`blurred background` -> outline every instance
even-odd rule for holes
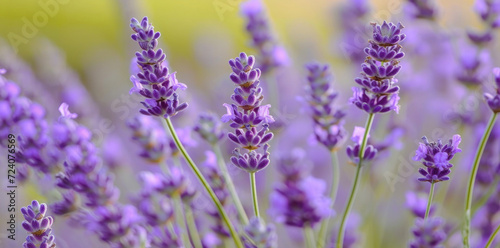
[[[431,18],[416,18],[410,2],[402,0],[376,1],[268,0],[265,5],[276,40],[287,52],[288,62],[263,79],[263,84],[277,84],[281,97],[266,95],[267,102],[274,102],[273,114],[283,124],[273,144],[273,155],[290,153],[296,148],[304,149],[312,174],[329,182],[331,174],[328,150],[311,143],[312,122],[302,100],[307,74],[304,65],[312,60],[330,64],[335,78],[334,87],[339,94],[336,104],[347,112],[345,127],[351,134],[355,126],[363,126],[367,114],[348,104],[364,55],[359,55],[370,37],[371,27],[368,23],[386,20],[403,23],[408,38],[402,45],[406,56],[402,61],[403,68],[397,77],[401,87],[400,114],[390,113],[377,116],[371,138],[375,143],[388,145],[377,160],[364,171],[364,179],[354,207],[358,220],[358,239],[354,247],[405,247],[411,235],[414,218],[406,206],[407,191],[428,192],[427,183],[417,183],[419,164],[411,159],[422,136],[447,141],[456,132],[462,135],[462,153],[455,159],[452,180],[438,185],[435,198],[436,214],[447,219],[449,239],[446,247],[460,247],[460,232],[455,229],[461,222],[467,175],[477,143],[489,114],[481,97],[484,91],[492,92],[493,82],[491,68],[500,66],[497,37],[492,42],[478,46],[467,39],[467,30],[482,32],[489,29],[479,16],[473,0],[456,1],[448,0],[430,1],[436,12]],[[230,70],[227,61],[242,52],[258,56],[258,51],[252,45],[239,7],[242,1],[226,0],[107,1],[97,0],[78,1],[66,0],[26,0],[20,1],[0,0],[0,67],[8,70],[6,77],[20,84],[24,94],[45,106],[49,117],[55,121],[59,115],[57,108],[62,99],[46,97],[66,85],[81,85],[85,88],[76,88],[72,99],[83,124],[92,131],[106,161],[118,164],[113,170],[124,202],[139,189],[135,174],[142,170],[160,170],[139,158],[136,144],[131,144],[132,133],[125,124],[137,114],[139,100],[128,94],[132,85],[129,79],[132,59],[139,48],[131,38],[130,18],[147,16],[161,36],[159,46],[166,52],[169,68],[189,88],[180,95],[191,106],[174,120],[177,127],[190,131],[199,113],[211,111],[222,117],[225,111],[221,104],[229,102],[234,86],[229,79]],[[64,217],[56,217],[54,231],[59,247],[107,247],[84,230],[71,227]],[[17,206],[26,206],[33,198],[47,203],[54,199],[43,186],[43,179],[29,181],[18,189]],[[339,195],[334,208],[338,216],[342,213],[350,190],[355,168],[349,164],[342,148],[339,153],[342,174]],[[268,204],[269,192],[281,178],[272,164],[257,175],[263,212]],[[233,176],[243,182],[237,187],[246,208],[251,209],[250,192],[245,174],[232,167]],[[482,66],[474,71],[483,83],[478,87],[464,83],[461,76],[476,57]],[[292,236],[297,230],[276,224],[280,238],[279,247],[300,247]],[[1,228],[0,247],[20,247],[26,232],[21,228],[22,216],[18,216],[17,242],[6,240],[5,228]],[[193,138],[199,145],[191,150],[196,161],[204,161],[206,147],[194,133]],[[227,161],[234,146],[224,141],[224,152]],[[4,224],[6,211],[0,213]],[[2,168],[2,182],[6,177]]]

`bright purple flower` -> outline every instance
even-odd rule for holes
[[[398,93],[400,88],[394,84],[398,83],[394,77],[397,75],[401,68],[399,61],[404,55],[399,44],[407,37],[400,32],[404,28],[400,23],[396,25],[391,23],[384,22],[381,26],[372,22],[373,30],[373,40],[370,41],[368,46],[364,50],[368,56],[362,66],[361,76],[354,81],[362,87],[360,88],[353,87],[353,96],[350,100],[351,103],[368,113],[384,113],[393,110],[398,114],[399,108],[398,104],[399,98]]]
[[[446,176],[451,172],[450,168],[454,165],[448,162],[453,158],[455,154],[461,152],[461,148],[457,148],[461,141],[461,136],[457,134],[452,137],[447,144],[443,144],[440,139],[438,142],[429,142],[425,136],[421,139],[425,142],[424,143],[420,143],[413,160],[417,161],[421,161],[427,170],[420,168],[419,171],[424,177],[417,180],[422,181],[427,181],[431,183],[448,180],[450,178]]]
[[[30,233],[23,244],[23,248],[56,248],[55,238],[51,233],[52,231],[53,218],[50,216],[45,216],[47,212],[47,204],[41,204],[40,205],[38,201],[34,200],[31,204],[26,207],[21,208],[21,212],[25,219],[22,224],[23,228]]]
[[[351,163],[356,166],[359,162],[359,156],[362,142],[365,131],[365,129],[361,127],[356,126],[353,133],[351,140],[356,143],[355,144],[353,148],[353,146],[347,146],[346,151]],[[369,161],[374,159],[378,152],[378,150],[372,145],[366,145],[365,149],[363,153],[363,162]],[[368,135],[367,139],[370,136]]]
[[[271,29],[271,25],[263,4],[261,0],[249,0],[241,4],[241,13],[246,19],[246,29],[249,33],[251,37],[251,43],[260,53],[261,62],[258,66],[262,71],[263,75],[274,69],[288,64],[289,60],[288,56],[284,48],[279,45],[275,36]]]
[[[222,116],[222,121],[225,122],[231,121],[230,126],[235,129],[234,133],[228,132],[229,139],[248,152],[242,154],[238,148],[232,153],[236,156],[231,157],[232,163],[239,168],[252,173],[260,170],[266,167],[269,163],[268,142],[273,138],[273,133],[269,131],[269,123],[274,121],[273,117],[269,114],[269,105],[260,106],[263,100],[262,89],[259,85],[260,70],[253,67],[256,59],[252,56],[248,56],[242,52],[239,57],[230,60],[229,63],[233,71],[230,76],[231,80],[238,86],[231,97],[235,104],[224,104],[228,113]],[[259,148],[263,148],[261,152],[257,151]]]
[[[488,94],[490,93],[485,93],[484,96],[491,110],[495,113],[499,113],[500,111],[500,67],[499,69],[498,67],[493,69],[493,73],[495,78],[496,88],[496,95]]]
[[[330,208],[332,200],[324,196],[326,189],[326,184],[323,180],[308,176],[295,183],[279,184],[271,194],[270,198],[271,206],[268,213],[278,222],[286,223],[286,225],[299,227],[310,226],[312,227],[324,218],[328,217],[333,214],[333,210]]]
[[[330,150],[337,150],[345,141],[347,133],[343,127],[343,118],[346,114],[344,112],[334,107],[333,102],[338,95],[333,90],[331,82],[334,79],[328,65],[322,65],[318,63],[313,63],[306,66],[308,70],[309,74],[307,78],[309,83],[306,89],[308,93],[306,99],[310,106],[311,111],[314,124],[314,133],[316,140]]]
[[[141,22],[132,17],[130,26],[135,33],[132,35],[132,39],[137,42],[143,51],[136,53],[137,63],[142,70],[135,75],[130,78],[134,85],[129,93],[136,93],[136,91],[146,99],[142,103],[145,108],[139,111],[145,115],[161,116],[166,118],[174,115],[188,107],[187,103],[180,103],[176,91],[178,89],[185,89],[186,85],[178,82],[174,73],[169,74],[168,68],[164,64],[166,56],[161,49],[155,51],[158,42],[157,40],[160,36],[160,32],[154,32],[154,28],[148,21],[147,17],[144,17]]]
[[[410,242],[409,247],[412,248],[416,248],[429,247],[440,248],[445,247],[441,243],[445,240],[446,234],[443,230],[444,221],[439,218],[426,218],[428,219],[417,218],[415,223],[415,227],[413,231],[415,238],[414,240]]]

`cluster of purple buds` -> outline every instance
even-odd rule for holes
[[[45,119],[45,111],[43,107],[38,104],[31,101],[27,98],[20,95],[21,91],[18,85],[2,76],[7,71],[0,68],[0,138],[2,139],[0,145],[5,146],[8,139],[8,135],[12,133],[18,133],[18,138],[20,150],[17,157],[19,163],[25,163],[43,173],[48,173],[54,170],[57,165],[58,155],[51,153],[50,155],[45,149],[49,142],[49,130],[48,125]],[[19,128],[14,132],[13,128],[15,127]]]
[[[192,129],[199,134],[202,138],[210,144],[214,145],[222,139],[224,138],[225,134],[222,130],[222,124],[219,118],[213,114],[206,113],[199,115],[197,123]]]
[[[457,134],[452,137],[447,144],[443,144],[440,139],[438,142],[429,142],[425,136],[422,139],[425,143],[420,143],[413,160],[422,162],[426,169],[420,168],[419,173],[424,177],[417,179],[420,181],[426,181],[432,183],[449,180],[448,174],[452,171],[449,169],[453,166],[450,161],[456,153],[462,152],[458,146],[461,141],[461,136]]]
[[[253,217],[249,222],[247,226],[246,225],[244,229],[245,235],[244,233],[245,248],[277,248],[277,235],[272,224],[266,225],[263,220],[257,217]]]
[[[279,172],[284,178],[284,183],[291,182],[296,182],[304,178],[307,174],[309,169],[307,163],[304,159],[306,155],[306,153],[303,149],[299,148],[295,148],[290,151],[284,154],[279,154],[276,159],[276,166]]]
[[[141,149],[140,156],[144,158],[148,161],[152,163],[161,163],[165,158],[165,150],[168,145],[165,130],[159,126],[155,119],[148,116],[141,115],[137,115],[132,119],[127,122],[128,127],[130,128],[133,133],[132,138],[135,141],[140,145]]]
[[[434,20],[436,17],[436,11],[430,0],[408,0],[409,4],[411,8],[408,12],[410,12],[409,14],[413,17],[417,19],[421,19]]]
[[[434,248],[441,248],[445,247],[441,244],[446,238],[446,234],[443,229],[444,225],[444,221],[442,219],[435,217],[437,218],[430,218],[426,219],[418,218],[416,220],[415,227],[413,231],[415,238],[414,240],[410,242],[409,247],[412,248],[433,247]]]
[[[166,57],[161,48],[155,51],[158,44],[159,32],[154,32],[154,28],[148,21],[147,17],[144,17],[141,22],[133,18],[131,22],[130,26],[135,33],[131,36],[133,40],[137,42],[143,51],[136,53],[137,63],[141,69],[139,73],[130,77],[134,85],[129,93],[138,93],[146,98],[142,103],[144,108],[139,111],[145,115],[161,116],[166,118],[174,115],[188,107],[187,103],[180,103],[178,95],[176,92],[177,89],[184,89],[188,87],[176,80],[175,73],[169,73],[168,68],[164,66],[163,62]]]
[[[178,235],[176,236],[172,235],[172,234],[168,229],[167,227],[155,227],[150,231],[148,232],[148,236],[151,247],[174,248],[180,248],[184,247],[182,244],[181,240]]]
[[[314,133],[316,140],[330,150],[336,150],[345,142],[347,134],[343,126],[344,112],[333,107],[333,102],[336,98],[338,94],[334,92],[331,83],[333,76],[328,65],[322,65],[318,63],[313,63],[306,66],[309,72],[307,79],[309,84],[306,89],[308,93],[306,99],[310,106],[314,123]]]
[[[313,227],[323,219],[328,217],[332,214],[331,203],[331,199],[324,196],[326,189],[326,184],[323,180],[309,176],[308,176],[295,182],[289,181],[279,185],[275,189],[271,194],[269,214],[278,222],[283,223],[289,226],[301,227],[302,228],[306,226]]]
[[[230,78],[237,86],[231,98],[234,102],[232,105],[224,104],[228,113],[221,117],[223,122],[231,121],[230,126],[235,129],[234,133],[228,133],[229,139],[248,152],[242,154],[239,149],[235,149],[234,155],[231,159],[232,163],[239,168],[251,173],[256,172],[266,167],[269,163],[268,142],[272,139],[273,135],[269,130],[269,123],[275,122],[273,118],[269,113],[270,105],[261,105],[263,100],[262,89],[259,85],[259,78],[262,72],[257,68],[253,68],[255,61],[254,57],[241,53],[239,57],[230,60],[229,64],[234,72],[230,74]],[[258,153],[256,150],[263,147],[263,153]]]
[[[487,93],[483,94],[491,110],[495,113],[499,113],[500,111],[500,68],[494,68],[493,71],[494,76],[496,85],[496,94],[494,95]]]
[[[350,161],[353,165],[357,165],[359,163],[360,159],[360,151],[362,143],[363,136],[365,132],[365,129],[361,127],[355,127],[351,140],[355,142],[355,146],[347,146],[346,151],[348,157],[349,157]],[[372,145],[367,145],[364,150],[363,155],[362,161],[365,162],[369,161],[374,159],[378,152],[378,150]],[[369,134],[368,137],[366,138],[369,138]]]
[[[284,48],[279,45],[271,30],[271,26],[262,2],[261,0],[249,0],[241,4],[242,15],[245,17],[247,22],[246,29],[249,33],[252,40],[252,44],[259,52],[262,59],[259,67],[264,75],[273,69],[288,64],[288,56]]]
[[[21,208],[21,212],[25,219],[22,224],[23,228],[30,233],[23,244],[23,248],[56,248],[55,238],[51,233],[52,231],[53,218],[50,216],[45,216],[47,212],[47,205],[43,203],[41,205],[37,200],[33,200],[31,204],[26,207]]]
[[[397,75],[401,68],[399,61],[404,55],[400,43],[407,37],[400,32],[404,27],[400,24],[386,23],[385,21],[381,26],[372,22],[373,30],[373,40],[369,40],[369,46],[364,49],[365,53],[368,55],[364,63],[361,65],[362,69],[361,76],[354,81],[361,86],[361,88],[353,87],[354,96],[349,101],[359,108],[369,113],[384,113],[393,110],[397,112],[400,110],[398,104],[399,98],[398,93],[400,88],[394,84],[398,82],[394,77]]]
[[[217,159],[215,154],[211,151],[207,151],[206,154],[207,159],[203,164],[203,168],[207,176],[207,178],[221,204],[225,207],[228,205],[229,194],[226,182],[217,164]],[[229,238],[230,234],[225,225],[217,209],[211,208],[207,212],[210,216],[214,218],[215,224],[211,227],[212,231],[216,233],[219,237],[224,238]]]
[[[61,116],[56,124],[54,124],[55,135],[55,143],[64,150],[67,155],[64,164],[64,171],[59,172],[56,176],[57,180],[56,185],[64,189],[73,190],[84,196],[84,202],[86,206],[93,208],[104,205],[113,204],[118,200],[119,194],[119,189],[115,187],[113,175],[107,173],[105,169],[98,166],[99,158],[97,154],[97,149],[92,142],[92,133],[85,127],[72,120],[78,115],[69,112],[67,104],[63,103],[60,108]],[[65,209],[70,209],[73,207],[69,206]]]

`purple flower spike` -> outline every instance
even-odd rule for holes
[[[457,134],[452,137],[447,144],[443,144],[440,139],[438,142],[429,142],[425,136],[422,139],[425,143],[420,143],[413,160],[422,162],[426,169],[420,168],[419,171],[423,178],[417,179],[420,181],[426,181],[432,183],[449,180],[448,174],[452,171],[450,169],[453,165],[449,161],[453,158],[455,154],[461,152],[461,148],[457,148],[461,141],[461,136]]]
[[[483,94],[491,110],[495,113],[499,113],[500,111],[500,67],[499,69],[498,67],[493,69],[493,73],[495,78],[496,88],[496,94],[494,95],[487,93]]]
[[[169,74],[169,70],[164,63],[166,56],[161,49],[155,50],[158,43],[157,39],[161,36],[159,32],[154,32],[154,28],[148,21],[147,17],[144,17],[141,22],[133,18],[131,22],[130,26],[135,33],[130,37],[138,43],[143,52],[136,52],[136,60],[138,65],[141,70],[135,75],[131,75],[131,80],[134,85],[129,93],[138,93],[146,99],[141,103],[145,108],[141,109],[140,113],[147,115],[167,117],[176,115],[179,112],[188,107],[187,103],[180,103],[176,91],[178,89],[184,89],[188,86],[178,82],[175,76],[175,72]]]
[[[231,98],[235,102],[232,104],[224,104],[227,110],[227,114],[223,115],[221,119],[224,123],[231,121],[230,126],[235,129],[234,133],[228,132],[229,139],[248,152],[241,154],[239,149],[235,149],[234,156],[230,158],[234,165],[239,168],[253,173],[265,168],[269,163],[268,142],[273,138],[273,134],[269,130],[269,123],[275,122],[273,118],[269,113],[270,105],[261,105],[264,98],[262,94],[262,89],[259,85],[260,70],[252,67],[256,62],[254,57],[241,53],[239,57],[230,60],[229,63],[233,71],[230,75],[231,80],[237,85]],[[260,153],[256,150],[261,148],[264,150]]]
[[[343,126],[343,118],[346,113],[333,107],[333,102],[338,95],[333,90],[331,86],[331,82],[333,78],[328,65],[322,65],[318,63],[313,63],[306,66],[309,72],[309,74],[307,78],[309,83],[306,89],[308,92],[306,99],[310,106],[314,123],[314,135],[317,141],[330,150],[337,150],[345,142],[347,134]]]
[[[398,104],[399,98],[398,93],[400,88],[395,85],[398,80],[394,78],[402,68],[399,64],[399,59],[403,58],[404,54],[399,43],[407,37],[400,32],[404,28],[400,23],[396,24],[384,22],[381,26],[372,22],[373,30],[373,40],[369,41],[369,45],[364,50],[368,56],[365,61],[361,66],[362,68],[361,77],[356,78],[355,82],[361,86],[361,88],[353,87],[354,94],[350,101],[354,105],[368,113],[384,113],[393,110],[398,114],[399,108]]]
[[[440,248],[445,247],[441,243],[445,240],[446,236],[445,232],[443,230],[443,225],[444,223],[442,219],[438,218],[429,218],[425,220],[421,218],[417,218],[413,232],[415,239],[410,243],[409,247],[412,248],[431,247],[436,248]]]
[[[45,216],[47,209],[47,205],[43,203],[41,205],[38,201],[34,200],[31,204],[26,207],[21,208],[21,212],[25,219],[22,224],[23,228],[31,234],[27,236],[25,243],[24,241],[23,246],[24,248],[32,247],[56,248],[55,237],[51,233],[52,230],[51,227],[53,223],[53,218],[49,216]]]

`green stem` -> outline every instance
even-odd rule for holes
[[[201,238],[200,238],[198,230],[196,226],[194,215],[192,210],[191,206],[186,206],[185,211],[186,209],[186,218],[188,226],[190,237],[191,235],[191,240],[193,241],[194,245],[195,248],[202,248]]]
[[[306,243],[306,247],[309,248],[313,248],[317,246],[315,246],[314,233],[312,229],[309,225],[305,225],[307,226],[304,226],[304,235]]]
[[[485,248],[489,248],[493,242],[495,238],[495,237],[498,233],[500,230],[500,224],[491,235],[485,247]]]
[[[429,197],[426,210],[424,220],[426,220],[429,214],[434,193],[434,189],[435,183],[433,182],[432,181],[430,190],[429,195]]]
[[[341,223],[337,239],[337,247],[343,247],[343,243],[345,228],[347,217],[351,211],[352,207],[359,184],[359,180],[361,172],[364,152],[367,142],[368,135],[370,131],[372,124],[373,124],[374,114],[370,113],[365,126],[365,131],[361,145],[360,150],[359,157],[359,161],[357,165],[356,173],[351,192],[346,208],[342,217]]]
[[[489,137],[497,117],[497,113],[494,113],[491,117],[488,124],[487,128],[481,140],[475,156],[474,163],[472,168],[472,172],[469,179],[466,200],[465,219],[465,223],[463,231],[463,243],[465,248],[470,248],[469,241],[471,216],[471,212],[473,191],[473,190],[476,177],[480,160]]]
[[[230,194],[236,207],[241,221],[244,225],[248,225],[248,218],[241,202],[236,191],[236,189],[227,169],[227,165],[225,163],[221,152],[219,146],[215,145],[212,145],[212,149],[213,149],[217,157],[219,168],[221,171],[228,188]]]
[[[175,206],[174,207],[174,214],[176,221],[179,226],[180,230],[180,234],[184,244],[187,246],[191,246],[191,243],[188,234],[188,230],[185,222],[182,205],[182,202],[179,194],[176,194],[173,198]]]
[[[208,193],[216,206],[220,215],[227,226],[231,234],[233,240],[237,248],[243,248],[243,245],[238,234],[235,229],[231,222],[220,201],[217,197],[215,193],[201,172],[195,164],[189,155],[180,141],[172,124],[170,118],[162,118],[162,122],[166,122],[168,128],[175,142],[177,147],[181,152],[189,165]]]
[[[336,151],[332,151],[330,152],[332,164],[332,183],[330,193],[331,203],[330,207],[331,209],[334,205],[334,204],[338,190],[339,182],[339,172],[338,157]],[[329,229],[330,218],[326,218],[322,221],[318,237],[318,241],[317,239],[318,245],[317,243],[318,247],[324,247],[327,242],[326,237],[327,230]]]
[[[250,173],[250,177],[252,194],[253,204],[255,215],[256,217],[260,218],[259,208],[258,205],[258,201],[256,185],[255,176],[255,172],[251,172],[253,173]]]

